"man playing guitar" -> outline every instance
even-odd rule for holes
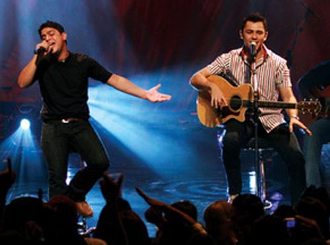
[[[221,109],[229,106],[229,102],[225,96],[225,92],[218,86],[210,81],[210,77],[217,74],[230,72],[238,83],[237,86],[249,83],[253,86],[253,90],[258,93],[259,100],[276,102],[281,98],[283,102],[292,103],[297,102],[292,90],[292,86],[290,77],[290,73],[285,60],[266,47],[264,43],[267,39],[268,35],[268,29],[266,19],[259,14],[252,14],[243,20],[239,33],[240,37],[243,41],[243,46],[237,49],[232,50],[217,57],[212,63],[198,71],[191,77],[190,82],[195,89],[209,93],[210,101],[211,105],[216,109]],[[254,123],[248,120],[241,122],[234,119],[230,119],[223,124],[226,130],[222,142],[222,155],[227,177],[229,200],[227,201],[232,201],[242,190],[242,181],[240,155],[240,150],[255,134],[254,127],[256,122],[258,125],[258,135],[266,141],[278,152],[288,167],[291,201],[294,205],[299,199],[301,194],[306,188],[304,167],[305,163],[303,154],[299,147],[298,142],[293,132],[293,126],[295,125],[303,129],[309,134],[312,134],[307,128],[299,119],[297,109],[286,109],[287,113],[290,119],[288,123],[285,121],[282,109],[276,108],[260,108],[260,113]]]

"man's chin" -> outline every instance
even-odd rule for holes
[[[55,51],[57,50],[53,50],[48,54],[53,57],[58,57],[60,53],[60,51],[59,50]]]

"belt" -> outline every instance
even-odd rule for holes
[[[85,121],[84,119],[80,118],[64,118],[62,119],[57,119],[45,120],[46,123],[51,123],[49,124],[56,123],[54,124],[58,123],[69,124],[69,123],[80,122]]]
[[[83,121],[83,119],[79,118],[64,118],[60,120],[61,122],[62,123],[66,123],[64,124],[75,122]]]

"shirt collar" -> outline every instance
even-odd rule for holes
[[[263,60],[265,60],[269,55],[269,50],[264,43],[263,45],[262,43],[262,47],[261,47],[264,51],[264,55]],[[244,46],[241,48],[240,55],[241,56],[243,60],[247,60],[248,54],[246,51],[245,49],[244,51]]]

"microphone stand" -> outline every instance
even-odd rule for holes
[[[258,82],[256,77],[256,73],[255,69],[256,69],[255,57],[251,57],[250,73],[251,75],[251,83],[253,86],[253,110],[252,108],[253,113],[254,135],[254,146],[255,152],[254,156],[256,172],[257,194],[261,199],[262,202],[266,201],[265,200],[265,196],[263,192],[263,184],[265,183],[261,183],[261,178],[260,174],[261,170],[261,167],[259,163],[260,158],[259,145],[258,133],[259,107],[259,99],[258,86]]]

